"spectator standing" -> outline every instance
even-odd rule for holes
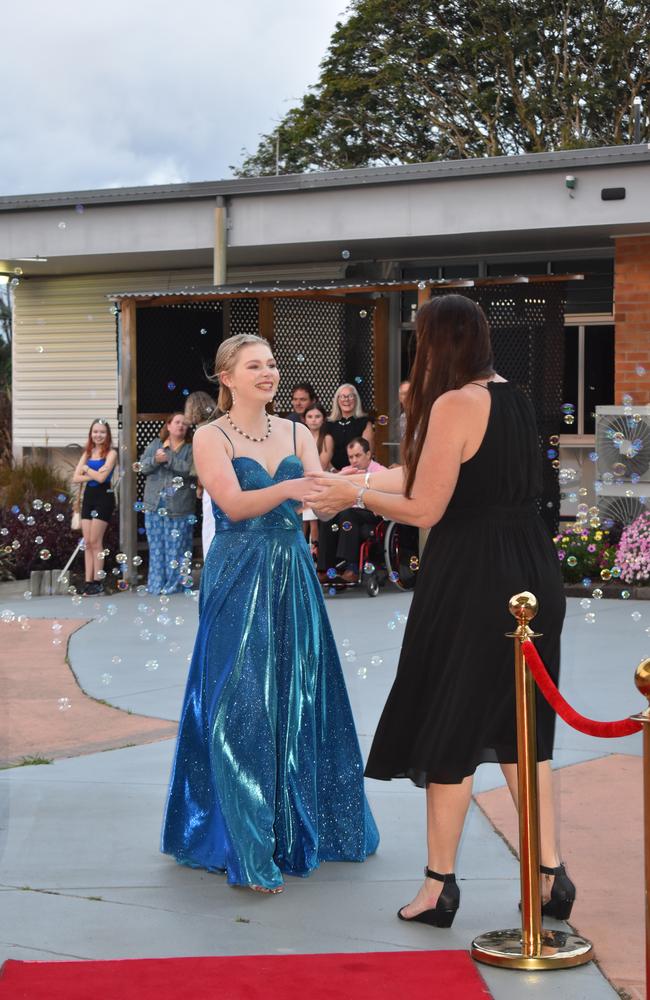
[[[347,444],[354,438],[363,436],[369,443],[371,452],[374,446],[374,436],[373,425],[368,415],[363,412],[360,396],[354,385],[346,383],[338,387],[334,396],[327,426],[327,432],[332,436],[334,443],[334,450],[332,458],[332,467],[338,471],[348,464]]]
[[[398,391],[398,395],[400,407],[399,422],[399,433],[400,441],[402,441],[404,437],[406,428],[406,402],[411,383],[407,380],[405,380],[400,383]]]
[[[316,394],[314,389],[308,381],[296,383],[292,388],[291,397],[292,410],[286,416],[290,421],[304,423],[305,410],[316,401]]]
[[[117,453],[113,446],[110,425],[105,419],[99,418],[91,424],[84,450],[72,478],[72,482],[84,485],[84,491],[81,512],[82,533],[84,541],[85,579],[83,594],[87,596],[96,595],[103,591],[103,539],[115,507],[114,495],[110,487],[117,460]]]
[[[319,402],[314,402],[309,405],[304,414],[304,420],[315,441],[323,471],[329,471],[334,450],[334,440],[327,428],[327,415],[323,406]]]
[[[190,427],[183,413],[177,411],[167,418],[159,436],[150,443],[141,458],[142,474],[146,477],[144,497],[145,526],[149,547],[149,573],[147,587],[148,593],[169,594],[182,590],[181,564],[189,558],[183,554],[192,550],[195,498],[192,479],[192,446],[190,442]]]
[[[190,394],[187,398],[184,412],[185,418],[191,426],[196,428],[216,418],[221,415],[214,400],[205,392],[200,390]],[[201,500],[202,508],[202,550],[204,561],[214,536],[215,528],[214,516],[212,506],[212,500],[200,481],[197,486],[197,497]]]

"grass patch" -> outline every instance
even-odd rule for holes
[[[53,760],[37,755],[32,756],[25,756],[21,758],[19,762],[11,764],[7,764],[0,767],[1,770],[20,767],[42,765],[48,765],[53,763]]]

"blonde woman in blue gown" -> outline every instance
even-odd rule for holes
[[[362,760],[341,667],[309,549],[303,535],[299,504],[312,487],[303,474],[322,468],[312,436],[307,427],[266,413],[277,390],[279,375],[268,341],[251,334],[226,338],[217,351],[215,369],[220,382],[218,406],[225,416],[196,430],[193,446],[196,471],[213,501],[216,532],[201,579],[198,631],[183,704],[162,834],[162,850],[187,865],[226,872],[229,883],[265,892],[281,892],[285,875],[306,876],[323,861],[362,861],[377,849],[379,835],[364,794]]]

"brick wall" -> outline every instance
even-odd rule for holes
[[[616,239],[615,282],[614,292],[616,333],[615,354],[615,404],[620,405],[624,394],[631,395],[635,404],[650,404],[650,236]]]

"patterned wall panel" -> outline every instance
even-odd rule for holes
[[[564,366],[564,314],[567,293],[565,282],[540,285],[530,284],[485,286],[456,290],[480,304],[486,314],[491,328],[496,370],[506,378],[517,383],[530,399],[535,410],[543,465],[543,493],[540,505],[540,512],[552,531],[556,532],[559,519],[560,493],[557,472],[547,454],[552,440],[562,433],[562,401]],[[433,294],[446,294],[442,290]]]

